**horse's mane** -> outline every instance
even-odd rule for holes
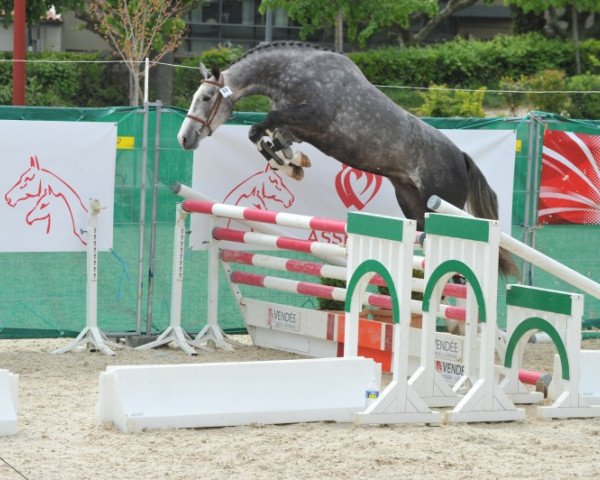
[[[330,49],[324,46],[314,43],[295,41],[276,41],[272,42],[263,42],[256,46],[246,51],[240,58],[233,62],[230,66],[247,58],[247,57],[262,51],[280,48],[305,48],[309,49],[334,52]]]

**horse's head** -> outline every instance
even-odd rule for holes
[[[262,185],[262,197],[266,200],[280,202],[284,208],[289,208],[293,203],[295,198],[292,192],[288,189],[280,175],[267,164],[265,170],[266,174],[266,178]]]
[[[232,92],[225,82],[225,73],[221,73],[215,65],[211,68],[211,77],[202,63],[200,69],[203,79],[200,86],[194,95],[190,108],[178,134],[178,140],[184,149],[192,150],[197,148],[200,140],[210,135],[222,124],[229,119],[233,110]]]
[[[35,206],[27,213],[26,218],[27,225],[31,225],[36,222],[46,221],[46,233],[49,233],[51,224],[51,207],[52,195],[52,191],[48,192],[50,193],[40,196]]]
[[[13,208],[18,203],[29,198],[40,196],[43,188],[38,158],[35,155],[30,158],[30,167],[22,173],[19,179],[4,196],[6,203]]]

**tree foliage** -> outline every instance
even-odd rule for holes
[[[401,45],[417,45],[422,43],[439,24],[458,11],[474,5],[478,0],[450,0],[446,1],[428,0],[333,0],[325,3],[320,0],[262,0],[260,10],[264,13],[267,8],[283,8],[293,20],[301,26],[301,34],[304,38],[320,28],[328,28],[335,23],[337,14],[341,11],[347,28],[349,40],[357,42],[363,48],[374,34],[383,32]],[[491,3],[492,0],[483,0],[483,3]]]
[[[185,4],[180,0],[171,1],[165,0],[90,0],[88,8],[91,19],[95,24],[98,31],[124,60],[131,75],[131,105],[138,105],[140,97],[140,89],[139,82],[143,75],[143,62],[145,58],[150,58],[153,62],[157,62],[166,54],[176,49],[182,39],[185,28],[185,23],[181,17]]]
[[[574,6],[580,11],[586,11],[591,12],[596,11],[600,11],[600,3],[596,0],[505,0],[505,4],[516,6],[527,12],[532,11],[538,13],[543,12],[552,8],[560,8],[570,6]]]
[[[594,14],[600,12],[600,0],[504,0],[505,4],[520,8],[523,12],[543,13],[546,20],[545,32],[565,38],[570,37],[575,48],[576,69],[577,73],[581,73],[581,60],[579,43],[582,38],[593,37],[600,32],[600,27],[597,22],[592,21],[591,27],[586,27],[586,20],[594,20]]]
[[[357,41],[362,47],[376,33],[391,26],[398,25],[408,29],[411,16],[417,14],[435,15],[438,10],[438,2],[434,0],[333,0],[325,3],[320,0],[262,0],[260,10],[263,14],[269,8],[283,8],[291,19],[297,22],[301,27],[301,36],[304,38],[319,29],[329,27],[334,24],[338,14],[342,10],[350,41]]]
[[[504,0],[505,5],[516,7],[527,13],[543,14],[546,22],[545,28],[548,33],[566,38],[573,35],[574,18],[577,18],[577,29],[581,38],[592,38],[598,35],[600,30],[600,26],[597,21],[593,21],[593,18],[589,18],[592,14],[600,12],[600,1],[596,0]]]

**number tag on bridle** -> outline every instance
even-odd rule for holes
[[[232,95],[232,90],[226,85],[219,89],[219,91],[224,98],[226,98]]]

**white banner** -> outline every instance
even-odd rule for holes
[[[387,179],[348,167],[306,143],[292,145],[295,151],[300,150],[306,153],[311,160],[313,166],[304,169],[305,175],[303,180],[297,181],[268,168],[265,160],[248,139],[248,126],[224,125],[213,136],[204,140],[194,154],[192,187],[216,202],[255,208],[336,219],[345,221],[347,211],[362,211],[384,215],[403,216],[396,199],[392,185]],[[442,130],[457,146],[470,155],[481,169],[492,187],[498,193],[502,229],[509,234],[511,230],[513,179],[515,156],[516,132],[511,130]],[[203,249],[209,237],[209,223],[205,215],[192,215],[191,249]],[[338,243],[344,240],[314,232],[301,232],[296,229],[289,229],[289,236]],[[237,224],[231,228],[240,228]]]
[[[114,187],[117,127],[115,123],[33,121],[14,121],[2,120],[0,124],[0,136],[2,171],[0,178],[0,252],[64,252],[85,250],[87,242],[85,232],[88,224],[90,199],[98,199],[104,208],[98,216],[98,249],[105,251],[112,247],[113,233]]]

